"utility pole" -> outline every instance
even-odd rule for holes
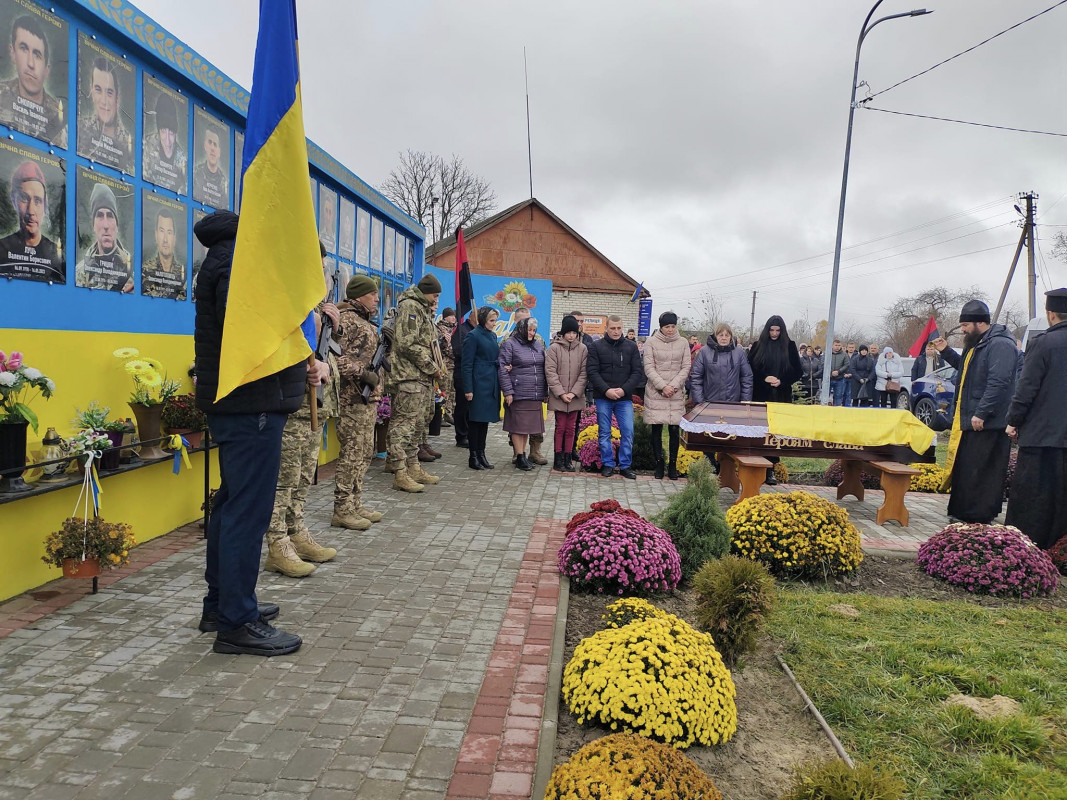
[[[1028,293],[1028,322],[1036,316],[1036,280],[1035,257],[1035,227],[1034,222],[1037,194],[1031,191],[1023,196],[1026,206],[1026,226],[1025,231],[1027,235]]]
[[[752,343],[754,336],[754,328],[755,310],[757,291],[754,290],[752,294],[752,301],[750,321],[749,345]]]

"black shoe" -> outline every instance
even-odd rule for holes
[[[465,437],[457,437],[456,442],[456,447],[465,448],[469,448],[469,440]]]
[[[490,470],[495,468],[493,464],[488,461],[485,450],[481,450],[477,452],[477,457],[483,468],[487,470]]]
[[[558,452],[554,454],[553,463],[553,469],[556,471],[564,471],[564,455]]]
[[[563,467],[563,472],[571,472],[575,471],[574,464],[571,453],[566,453],[562,455]]]
[[[631,468],[623,468],[619,470],[619,473],[623,478],[631,480],[636,480],[637,475],[635,471]]]
[[[654,475],[655,479],[663,479],[665,474],[665,464],[664,459],[660,458],[656,460]]]
[[[669,466],[667,474],[669,479],[673,481],[677,481],[680,476],[675,463],[673,463]]]
[[[202,632],[214,632],[218,631],[218,612],[203,612],[198,628]],[[259,603],[258,608],[260,619],[264,621],[268,621],[277,617],[280,612],[279,605],[272,603]]]
[[[260,620],[255,620],[233,631],[218,631],[212,650],[217,653],[258,655],[267,657],[291,654],[300,648],[302,640],[299,636],[282,631]]]
[[[472,452],[469,457],[468,464],[469,468],[473,470],[483,470],[484,468],[481,464],[476,454]]]
[[[530,471],[535,468],[534,464],[529,461],[525,453],[517,455],[514,461],[514,466],[518,469],[525,471]]]
[[[766,485],[773,486],[779,484],[774,474],[774,470],[775,469],[771,468],[766,470],[766,477],[765,481]]]
[[[609,466],[604,466],[601,470],[601,475],[605,478],[609,478],[613,476],[614,472],[614,468]]]

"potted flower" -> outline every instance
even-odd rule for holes
[[[125,429],[125,421],[109,419],[110,407],[101,405],[96,401],[91,401],[89,405],[84,411],[77,408],[75,416],[71,423],[73,427],[77,428],[82,431],[92,431],[103,435],[109,443],[105,448],[94,447],[89,449],[103,450],[100,466],[101,470],[113,470],[118,468],[120,460],[122,439]]]
[[[164,403],[161,418],[161,423],[168,434],[180,434],[187,439],[191,447],[196,448],[200,447],[203,433],[207,426],[207,419],[205,414],[197,408],[194,394],[184,394],[170,398]]]
[[[29,405],[38,395],[48,400],[56,389],[54,383],[39,370],[24,364],[22,353],[17,351],[7,354],[0,350],[0,493],[22,492],[31,490],[22,477],[22,469],[26,463],[27,439],[27,428],[31,426],[36,434],[38,430],[38,418]]]
[[[45,540],[45,554],[42,558],[43,563],[62,568],[66,577],[94,577],[100,574],[101,569],[109,569],[129,563],[129,551],[136,543],[130,526],[124,523],[108,523],[104,519],[96,517],[85,519],[70,516],[63,524],[60,530],[52,532]]]
[[[161,416],[164,404],[179,392],[180,382],[168,378],[165,368],[158,360],[142,355],[136,348],[120,348],[112,352],[114,356],[122,361],[124,370],[133,379],[134,389],[130,396],[129,403],[137,421],[138,434],[141,441],[160,440]],[[141,446],[140,457],[146,460],[167,457],[157,442]]]
[[[76,456],[79,472],[84,472],[87,459],[82,457],[89,451],[97,451],[97,458],[102,458],[102,454],[111,447],[111,441],[106,433],[92,430],[81,430],[67,441],[67,446],[71,455]]]

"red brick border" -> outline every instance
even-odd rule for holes
[[[548,680],[549,661],[560,586],[555,554],[564,539],[566,521],[538,518],[534,524],[508,607],[489,660],[488,667],[457,761],[447,795],[448,800],[510,800],[530,797]]]

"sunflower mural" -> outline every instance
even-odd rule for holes
[[[521,308],[532,309],[536,307],[537,299],[535,295],[528,293],[526,285],[523,281],[511,281],[493,295],[484,295],[484,304],[494,306],[503,311],[511,313]]]

